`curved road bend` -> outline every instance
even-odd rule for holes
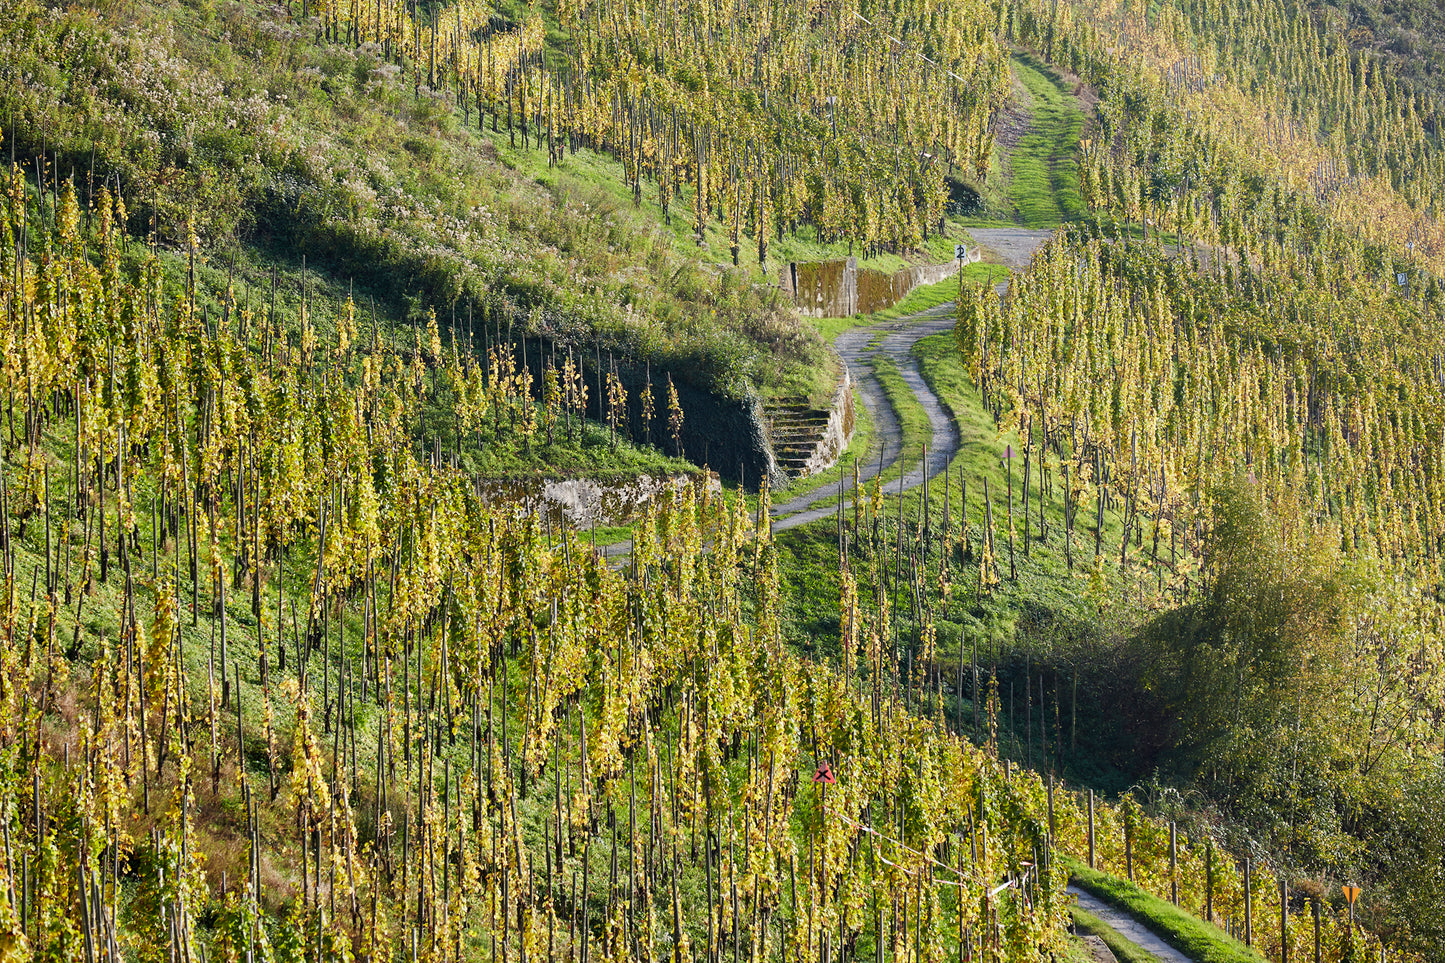
[[[921,460],[883,488],[884,495],[914,489],[945,470],[960,447],[959,429],[938,397],[926,383],[911,348],[923,338],[953,330],[956,304],[950,302],[897,321],[846,330],[834,342],[835,349],[848,366],[860,397],[873,419],[877,436],[882,445],[881,460],[876,448],[863,456],[858,481],[867,482],[899,462],[907,454],[901,451],[902,433],[898,415],[887,398],[869,363],[881,351],[894,361],[903,380],[926,413],[932,430],[926,466]],[[990,260],[1018,271],[1026,267],[1039,247],[1053,235],[1053,231],[1017,228],[973,229],[969,233],[991,255]],[[831,486],[773,505],[773,531],[781,531],[834,515],[835,506],[817,507],[818,503],[838,497],[839,486]],[[841,491],[852,490],[852,474],[844,474]],[[1002,295],[1007,288],[1006,281],[998,286]]]
[[[954,326],[954,305],[950,302],[919,315],[884,324],[851,329],[840,334],[833,345],[852,373],[858,396],[871,415],[882,450],[865,453],[859,467],[858,480],[865,483],[897,464],[907,454],[902,451],[902,432],[899,417],[873,371],[871,361],[881,354],[895,362],[898,372],[927,415],[932,432],[926,465],[920,461],[881,489],[885,495],[915,488],[945,470],[959,448],[959,430],[941,401],[924,380],[911,348],[922,338],[951,331]],[[773,506],[773,530],[777,532],[833,516],[836,506],[815,507],[817,503],[838,497],[839,487],[828,486]],[[851,489],[853,481],[851,473],[843,475],[843,492]]]
[[[872,418],[877,439],[874,449],[860,457],[859,482],[867,482],[899,463],[908,454],[902,451],[902,431],[899,418],[872,369],[871,361],[881,353],[893,360],[903,380],[925,412],[932,428],[926,466],[921,459],[881,489],[885,495],[913,489],[944,471],[960,447],[959,429],[938,397],[926,383],[911,348],[923,338],[953,330],[956,304],[949,302],[923,312],[894,321],[846,330],[835,339],[834,348],[852,373],[857,394]],[[969,232],[991,257],[987,259],[1018,271],[1026,267],[1037,250],[1054,232],[1019,228],[974,229]],[[772,505],[774,533],[834,516],[836,505],[819,506],[839,495],[840,487],[834,484]],[[630,553],[631,543],[625,540],[600,549],[607,558],[619,560]],[[841,492],[852,490],[852,473],[843,475]],[[1008,286],[1006,281],[998,286],[1002,294]]]

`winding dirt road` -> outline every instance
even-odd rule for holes
[[[953,330],[956,304],[950,302],[924,312],[895,321],[850,329],[838,336],[833,346],[852,373],[858,397],[872,416],[876,436],[872,450],[861,455],[859,482],[868,482],[895,465],[908,453],[902,451],[902,431],[899,418],[873,371],[871,361],[881,353],[893,360],[902,378],[929,419],[932,434],[928,444],[926,465],[921,457],[898,477],[881,488],[885,495],[915,489],[945,470],[961,444],[958,428],[942,402],[923,379],[918,361],[912,354],[913,345],[925,337]],[[1053,232],[1018,228],[970,230],[975,240],[986,250],[986,260],[1021,271]],[[845,473],[841,489],[836,484],[773,505],[773,530],[777,532],[833,516],[836,506],[822,504],[853,488],[852,473]]]
[[[882,487],[884,496],[916,488],[945,470],[960,447],[960,431],[944,405],[926,382],[911,349],[923,338],[953,330],[956,303],[949,302],[923,312],[894,321],[849,329],[835,338],[834,347],[851,372],[858,397],[871,414],[876,434],[871,450],[860,455],[859,483],[868,482],[898,464],[908,454],[902,451],[902,430],[899,418],[873,370],[872,362],[880,353],[890,358],[929,420],[932,434],[928,443],[926,464],[921,456],[898,477]],[[969,232],[984,249],[986,261],[1005,265],[1012,270],[1023,270],[1053,231],[1019,228],[973,229]],[[846,472],[840,484],[823,487],[772,505],[772,531],[779,532],[834,516],[836,505],[823,505],[854,486],[852,474]],[[621,541],[599,549],[606,558],[619,562],[631,553],[631,541]],[[998,286],[1002,294],[1008,286],[1006,281]]]

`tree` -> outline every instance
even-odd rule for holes
[[[1331,537],[1312,533],[1283,507],[1267,505],[1254,480],[1239,478],[1213,493],[1213,524],[1205,543],[1206,585],[1197,601],[1157,619],[1143,631],[1146,686],[1160,695],[1164,711],[1174,719],[1173,741],[1183,765],[1234,803],[1239,813],[1292,848],[1332,849],[1341,820],[1334,801],[1334,770],[1348,762],[1349,709],[1343,686],[1351,613],[1359,603],[1361,583]]]

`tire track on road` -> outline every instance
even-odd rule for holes
[[[920,339],[953,330],[956,304],[952,301],[899,320],[846,330],[835,339],[834,348],[849,368],[860,398],[872,417],[881,445],[881,458],[875,462],[868,452],[860,464],[858,483],[867,483],[896,465],[903,458],[901,421],[874,373],[871,362],[881,352],[894,361],[904,381],[928,417],[932,431],[925,465],[923,458],[881,489],[885,495],[915,489],[945,470],[960,447],[960,431],[952,415],[924,379],[912,349]],[[1025,268],[1039,247],[1053,235],[1053,231],[1018,228],[975,229],[969,233],[1012,271]],[[841,483],[773,505],[773,529],[774,533],[833,516],[837,505],[819,505],[853,489],[852,475],[845,475]],[[1001,295],[1008,289],[1006,281],[999,285]]]
[[[911,349],[920,339],[953,330],[955,305],[951,302],[915,316],[878,325],[849,329],[836,339],[833,346],[848,367],[861,401],[868,409],[882,446],[878,461],[866,456],[857,475],[860,484],[869,482],[903,461],[901,421],[874,371],[872,361],[881,354],[892,359],[903,380],[927,415],[932,432],[925,465],[923,458],[881,489],[886,496],[915,488],[945,470],[960,446],[958,427],[941,400],[926,383]],[[841,486],[829,486],[773,506],[774,533],[833,516],[836,505],[819,505],[853,489],[853,476],[845,474]]]

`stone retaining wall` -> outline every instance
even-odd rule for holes
[[[843,378],[832,400],[827,424],[800,476],[804,477],[822,472],[833,466],[850,444],[856,421],[850,373],[845,366]]]

